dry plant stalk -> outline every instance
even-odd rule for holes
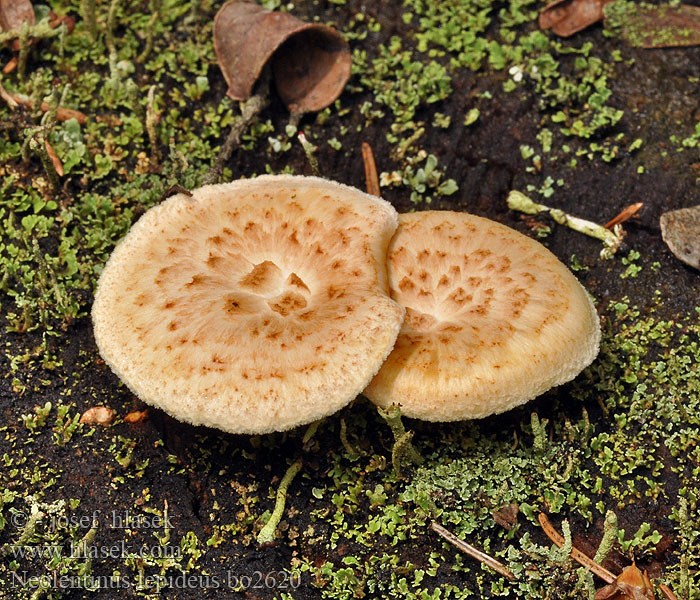
[[[433,521],[430,526],[432,530],[456,547],[477,560],[491,568],[511,581],[515,580],[515,576],[511,570],[495,559],[465,542],[453,534],[447,529]]]

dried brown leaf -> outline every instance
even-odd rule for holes
[[[555,34],[564,37],[570,36],[601,20],[603,16],[603,6],[611,0],[556,0],[545,7],[539,15],[539,26],[543,29],[552,29]]]
[[[517,519],[519,511],[519,507],[517,503],[510,503],[493,512],[493,517],[496,522],[507,530],[513,529],[517,523]]]
[[[234,100],[244,100],[250,97],[255,83],[266,64],[270,63],[278,93],[293,114],[320,110],[332,103],[341,93],[350,75],[351,57],[348,44],[338,32],[324,25],[306,23],[288,13],[270,12],[253,3],[233,0],[223,5],[216,16],[214,24],[214,45],[219,65],[229,86],[228,95]]]
[[[655,600],[653,588],[646,571],[642,572],[635,564],[625,567],[622,572],[613,582],[597,591],[595,596],[595,600]]]

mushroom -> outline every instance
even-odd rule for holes
[[[389,297],[385,264],[386,250],[397,225],[397,214],[388,202],[343,185],[314,177],[266,176],[199,188],[189,196],[179,193],[146,212],[117,246],[100,276],[92,312],[95,337],[102,358],[138,397],[183,421],[211,426],[233,433],[261,433],[286,430],[334,413],[357,396],[366,387],[392,349],[405,311]]]
[[[574,377],[594,359],[599,349],[600,329],[596,311],[585,290],[567,268],[541,244],[501,224],[469,214],[444,211],[429,211],[400,215],[398,229],[388,250],[388,271],[392,298],[406,308],[406,317],[394,350],[363,394],[382,408],[399,403],[403,415],[431,421],[448,421],[479,418],[509,410]]]

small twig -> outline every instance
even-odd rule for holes
[[[203,178],[203,185],[216,183],[220,177],[224,167],[230,158],[235,148],[239,145],[241,136],[257,116],[267,105],[269,101],[269,71],[266,69],[261,76],[256,93],[242,104],[241,113],[234,121],[215,162]]]
[[[446,540],[465,553],[484,564],[505,577],[511,581],[516,579],[512,571],[495,559],[467,543],[436,522],[432,522],[430,526],[432,530],[436,532]]]
[[[612,583],[617,577],[600,565],[596,563],[589,557],[579,550],[574,547],[572,547],[570,556],[580,564],[587,568],[607,583]],[[565,545],[565,540],[553,527],[544,513],[540,513],[538,517],[539,522],[544,532],[554,544],[561,548]]]
[[[675,594],[667,585],[663,584],[659,584],[659,588],[660,590],[667,599],[668,600],[678,600],[678,598]]]
[[[317,158],[314,153],[318,150],[318,147],[313,144],[308,140],[303,132],[299,132],[298,139],[302,146],[314,176],[320,177],[321,175]]]
[[[638,202],[631,205],[622,210],[622,211],[607,223],[603,227],[607,229],[611,229],[616,225],[621,224],[636,215],[643,206],[644,205],[642,202]]]
[[[367,193],[377,196],[381,196],[381,193],[374,155],[371,147],[368,143],[364,142],[362,144],[362,155],[365,173]]]

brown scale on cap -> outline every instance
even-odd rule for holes
[[[492,221],[464,213],[429,211],[400,215],[399,227],[389,248],[388,267],[392,298],[406,308],[406,318],[393,352],[364,394],[378,405],[401,404],[403,414],[427,420],[444,421],[477,418],[507,410],[537,396],[548,389],[571,379],[597,355],[600,333],[597,315],[588,295],[568,269],[541,244],[513,230]]]
[[[388,295],[385,265],[386,250],[397,224],[397,215],[388,203],[345,186],[316,178],[269,176],[195,190],[192,197],[174,196],[145,214],[116,248],[101,276],[92,313],[96,340],[106,362],[140,398],[185,421],[217,427],[232,432],[264,432],[287,429],[333,413],[354,398],[374,376],[394,344],[404,312]]]

